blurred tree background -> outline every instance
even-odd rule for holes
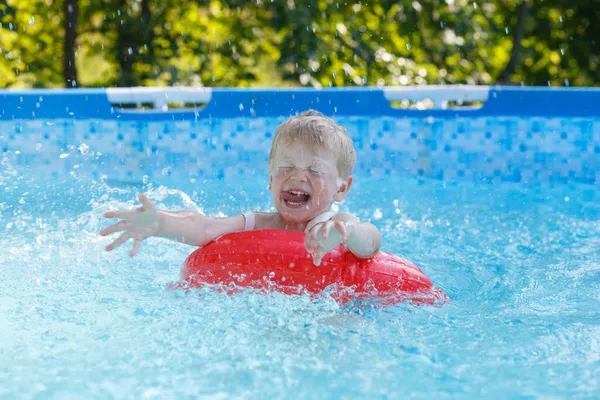
[[[170,85],[260,87],[303,86],[321,87],[338,86],[435,84],[496,84],[574,86],[600,86],[600,0],[374,0],[370,1],[344,0],[0,0],[0,88],[35,87],[90,87]]]

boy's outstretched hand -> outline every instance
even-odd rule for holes
[[[120,237],[107,246],[105,250],[110,251],[118,247],[130,239],[134,240],[133,248],[130,253],[130,257],[136,255],[140,247],[142,241],[149,237],[154,236],[159,232],[160,224],[160,217],[159,212],[155,205],[143,194],[139,194],[138,198],[142,206],[134,210],[121,210],[109,211],[104,214],[104,218],[118,218],[122,220],[102,230],[99,235],[106,236],[118,232],[123,232]]]
[[[305,238],[305,246],[308,252],[312,255],[314,264],[319,266],[324,256],[341,243],[351,252],[356,256],[360,258],[370,258],[378,253],[380,245],[380,232],[375,226],[367,222],[360,222],[355,218],[348,214],[338,214],[330,220],[316,224],[307,234]]]
[[[330,220],[316,224],[307,234],[305,238],[305,245],[308,252],[312,255],[314,264],[319,266],[324,256],[341,243],[346,243],[347,239],[347,235],[346,222],[338,220]]]

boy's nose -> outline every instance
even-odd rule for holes
[[[303,169],[294,169],[294,170],[291,177],[292,180],[300,181],[304,182],[307,181],[307,171]]]

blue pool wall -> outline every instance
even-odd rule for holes
[[[261,90],[255,89],[212,89],[210,100],[205,107],[191,110],[153,111],[122,110],[110,102],[106,89],[0,91],[0,149],[3,162],[0,169],[30,170],[53,177],[80,174],[137,181],[144,176],[170,176],[221,179],[258,173],[266,174],[266,161],[272,136],[277,126],[289,116],[310,108],[319,110],[345,126],[354,142],[358,158],[355,173],[367,175],[405,175],[429,177],[447,180],[504,181],[527,183],[569,182],[595,184],[600,183],[600,89],[578,89],[491,87],[483,107],[473,108],[416,110],[393,108],[380,88],[314,90],[310,89]]]

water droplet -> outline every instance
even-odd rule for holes
[[[29,20],[29,25],[33,25],[35,22],[34,16],[32,16]]]
[[[67,158],[69,155],[68,153],[64,153],[59,156],[61,159]]]

